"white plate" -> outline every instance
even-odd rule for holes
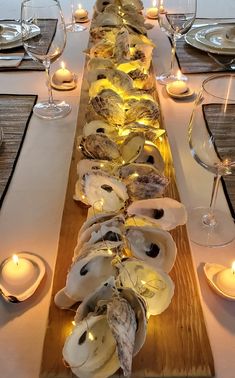
[[[234,28],[234,23],[233,26],[229,25],[225,25],[211,26],[207,28],[201,30],[197,32],[195,36],[196,40],[202,43],[207,46],[217,49],[223,49],[230,50],[234,51],[235,47],[235,39],[231,39],[227,37],[227,35],[232,28]]]
[[[2,27],[2,29],[0,29],[0,50],[4,49],[9,49],[17,47],[22,45],[21,30],[21,26],[19,22],[15,21],[6,21],[2,20],[4,21],[0,21],[0,27]],[[40,34],[40,28],[37,26],[33,24],[28,23],[27,25],[28,31],[28,39]]]
[[[187,43],[192,46],[200,50],[216,54],[231,55],[235,54],[235,47],[230,49],[221,47],[221,48],[209,46],[208,43],[206,44],[199,41],[196,37],[196,34],[198,37],[199,33],[198,35],[199,31],[200,33],[206,30],[209,30],[209,28],[216,28],[214,27],[219,26],[226,25],[224,24],[215,24],[211,25],[206,25],[199,27],[194,28],[189,31],[184,37],[186,42]],[[226,24],[227,27],[229,25],[231,26],[235,24]]]

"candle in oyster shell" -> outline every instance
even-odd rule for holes
[[[215,279],[216,284],[221,291],[227,295],[231,296],[235,298],[235,261],[234,261],[231,268],[224,269],[217,273]]]
[[[181,72],[182,71],[178,70],[177,75],[177,80],[174,81],[168,84],[167,85],[167,90],[170,94],[175,95],[182,95],[188,92],[190,90],[185,82],[186,81],[181,80]]]
[[[74,15],[75,22],[76,22],[80,23],[79,22],[87,20],[88,16],[88,14],[87,10],[84,9],[80,3],[78,6],[78,9],[75,10]]]
[[[32,283],[35,278],[35,272],[33,264],[30,260],[20,257],[20,259],[17,255],[13,255],[12,258],[7,259],[2,268],[2,272],[1,273],[3,281],[9,286],[16,289],[20,291],[25,290],[32,285]]]
[[[61,85],[64,83],[71,83],[74,79],[73,73],[66,68],[64,62],[61,62],[61,68],[57,70],[54,74],[52,78],[52,81],[57,85]]]
[[[153,0],[152,5],[152,7],[147,9],[146,14],[147,17],[151,19],[157,19],[158,17],[158,8],[156,6],[156,2],[157,4],[156,0]]]

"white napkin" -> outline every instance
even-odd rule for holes
[[[0,51],[0,68],[17,67],[19,66],[24,56],[24,52],[20,53],[1,53]]]

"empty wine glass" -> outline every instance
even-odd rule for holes
[[[65,25],[60,5],[58,0],[23,0],[21,7],[21,15],[22,37],[23,45],[27,53],[34,60],[43,63],[45,68],[47,77],[48,97],[49,97],[47,101],[39,102],[34,106],[34,113],[41,118],[50,119],[55,119],[65,117],[71,110],[71,106],[63,101],[54,101],[52,94],[50,71],[51,63],[58,59],[63,52],[66,42],[66,34]],[[29,39],[29,23],[39,26],[40,30],[40,34],[38,36]]]
[[[171,62],[170,71],[166,73],[162,73],[157,79],[161,84],[167,84],[173,81],[178,79],[174,73],[174,68],[176,48],[176,41],[189,31],[195,19],[196,15],[197,4],[197,0],[164,0],[164,5],[162,1],[163,0],[159,0],[159,11],[158,18],[160,27],[170,38],[172,43],[171,56]],[[182,75],[180,80],[187,80],[186,76]]]
[[[202,87],[197,97],[190,121],[189,126],[189,145],[194,159],[203,167],[214,174],[215,178],[210,207],[206,208],[200,207],[192,210],[189,214],[188,223],[190,238],[198,244],[206,246],[220,246],[230,243],[235,237],[235,226],[231,215],[215,208],[217,195],[221,177],[235,173],[235,75],[229,74],[211,76],[203,82]]]
[[[66,26],[66,30],[70,32],[81,32],[86,30],[87,28],[87,27],[80,25],[77,22],[76,24],[75,15],[75,2],[74,0],[70,0],[71,10],[71,23],[67,24]],[[81,9],[81,4],[78,4],[78,9]]]

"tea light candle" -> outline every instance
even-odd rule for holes
[[[159,13],[165,13],[165,10],[163,4],[163,0],[160,0]]]
[[[234,261],[231,268],[224,269],[217,273],[216,278],[215,276],[216,283],[219,289],[224,293],[230,296],[234,296],[235,298],[235,261]]]
[[[64,62],[61,62],[61,68],[57,70],[54,74],[52,79],[55,84],[59,85],[68,82],[66,83],[72,82],[74,78],[72,72],[69,71],[65,66]]]
[[[147,17],[151,19],[157,19],[158,15],[158,8],[156,6],[156,0],[153,0],[152,3],[152,7],[148,9],[147,8],[146,15]]]
[[[180,69],[177,74],[177,80],[176,80],[171,83],[167,84],[167,88],[169,92],[175,95],[180,95],[186,93],[189,89],[186,83],[182,80],[181,79],[181,74]]]
[[[74,13],[74,16],[75,22],[78,22],[86,20],[88,16],[88,14],[87,10],[83,9],[81,4],[79,4],[78,7]]]
[[[2,278],[4,282],[8,285],[12,287],[15,287],[18,291],[23,290],[24,290],[31,285],[34,278],[35,272],[33,264],[31,261],[25,258],[20,258],[16,255],[13,255],[12,258],[7,259],[3,266],[1,274],[2,274]]]

